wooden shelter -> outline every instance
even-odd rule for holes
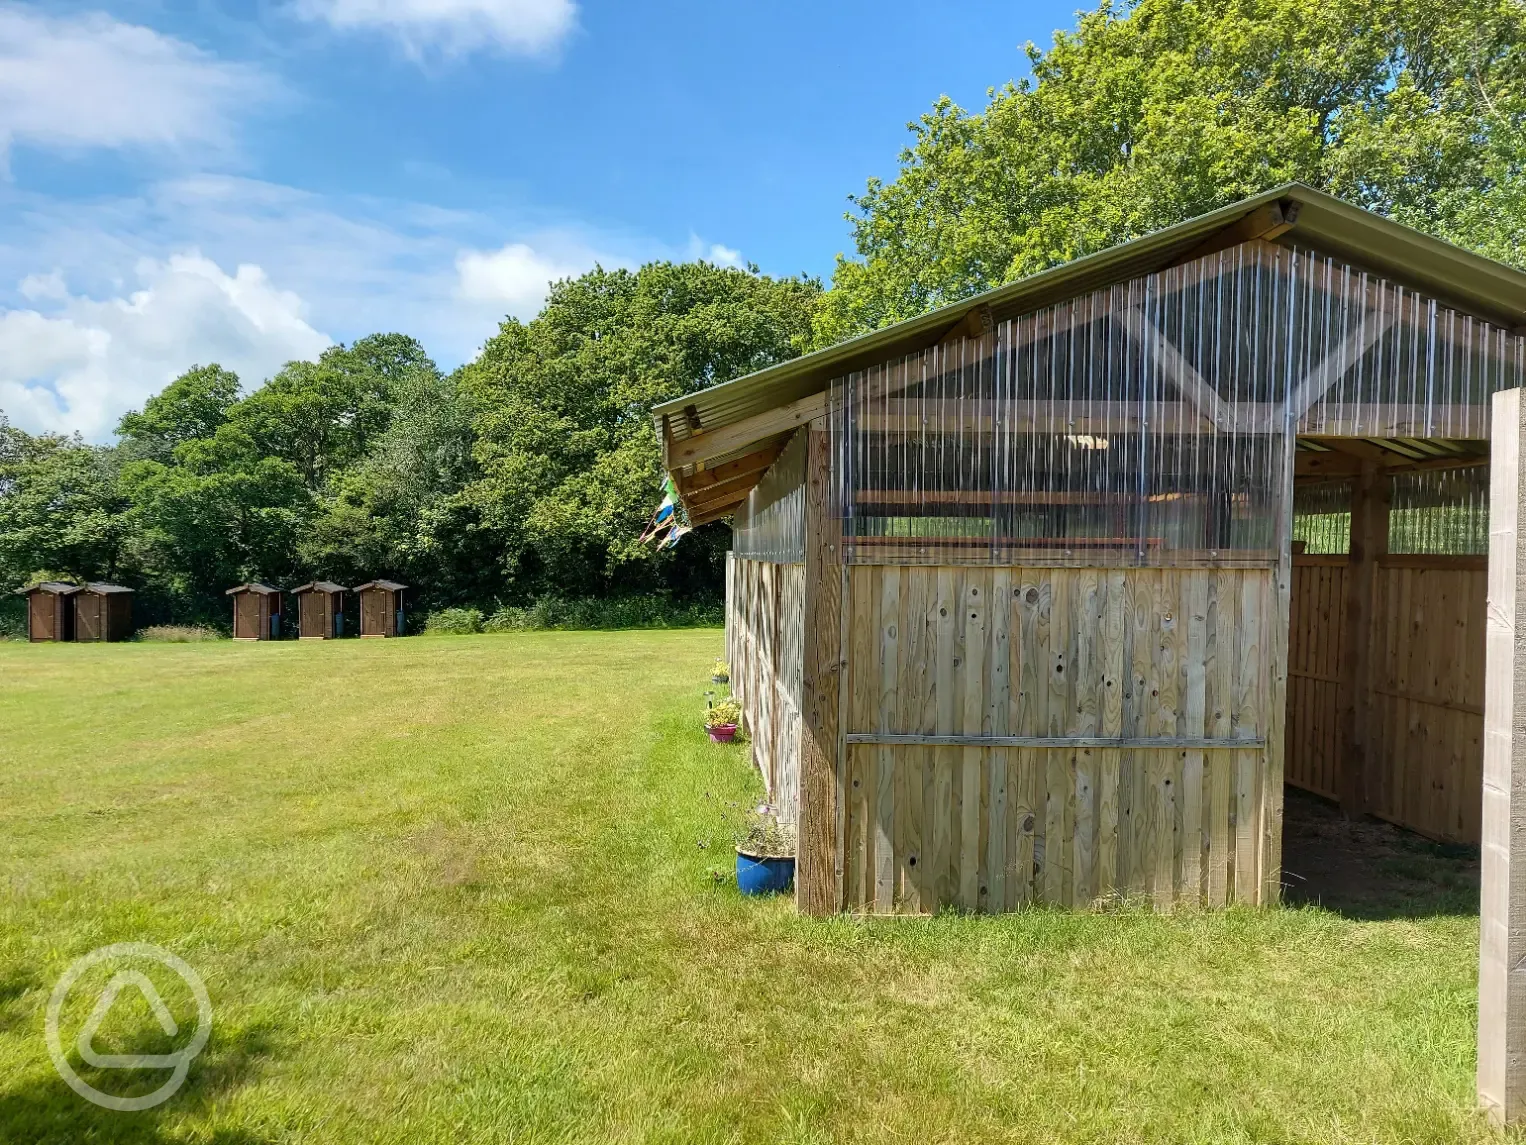
[[[281,638],[282,608],[282,590],[256,581],[229,588],[225,594],[233,597],[233,639],[238,640],[272,640]]]
[[[297,603],[299,635],[300,639],[326,639],[339,638],[344,635],[344,596],[349,590],[343,586],[327,581],[313,581],[290,590]]]
[[[74,640],[75,620],[71,598],[80,591],[79,586],[62,582],[44,581],[16,591],[27,598],[27,629],[29,642],[65,642]]]
[[[1125,895],[1167,907],[1273,903],[1280,897],[1283,784],[1297,784],[1442,840],[1482,842],[1483,874],[1478,1087],[1481,1104],[1508,1121],[1526,1111],[1526,793],[1526,503],[1526,276],[1295,183],[1007,286],[653,409],[666,464],[692,524],[731,517],[735,544],[727,566],[728,658],[765,783],[798,828],[797,904],[805,911],[929,912],[945,905],[993,912],[1036,901],[1076,906]]]
[[[79,642],[117,642],[129,639],[133,632],[132,610],[133,590],[122,586],[92,581],[73,596],[75,640]]]
[[[357,586],[354,590],[360,600],[360,637],[392,637],[401,635],[405,632],[404,592],[408,586],[385,579],[379,579]]]

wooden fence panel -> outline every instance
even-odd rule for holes
[[[1374,611],[1381,625],[1373,634],[1374,757],[1383,765],[1374,813],[1428,836],[1445,841],[1473,843],[1480,839],[1482,773],[1483,685],[1486,573],[1482,558],[1408,558],[1395,556],[1380,558]]]
[[[727,555],[726,646],[732,681],[732,693],[742,706],[744,726],[751,741],[752,757],[762,776],[770,800],[787,820],[794,821],[798,815],[804,639],[804,566],[741,559]]]
[[[1401,826],[1443,841],[1474,844],[1479,840],[1482,751],[1483,674],[1486,577],[1484,558],[1389,554],[1377,559],[1371,630],[1360,637],[1370,640],[1371,761],[1375,771],[1371,812]],[[1340,797],[1344,754],[1339,712],[1349,701],[1350,687],[1340,674],[1350,634],[1345,613],[1347,567],[1345,556],[1294,556],[1287,714],[1286,782],[1330,798]]]
[[[1340,726],[1342,705],[1348,701],[1341,677],[1347,642],[1345,605],[1347,578],[1346,557],[1295,555],[1291,599],[1285,775],[1286,782],[1332,799],[1340,798],[1339,773],[1342,740]]]
[[[1271,570],[1139,570],[854,566],[849,576],[847,805],[843,836],[845,906],[854,911],[926,913],[944,906],[1000,912],[1033,900],[1081,907],[1122,894],[1143,895],[1162,907],[1261,901],[1261,830],[1271,797],[1261,780],[1269,722],[1266,632],[1276,607]],[[960,743],[957,737],[1052,738],[1069,745]],[[956,742],[883,742],[885,737],[956,737]],[[1212,743],[1234,737],[1255,745],[1242,750]],[[1139,745],[1141,738],[1179,743]]]

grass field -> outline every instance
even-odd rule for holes
[[[1476,920],[1465,913],[1361,922],[1315,908],[1158,917],[1140,912],[817,922],[797,917],[788,901],[746,901],[713,872],[731,866],[722,808],[759,795],[741,749],[708,745],[697,726],[716,630],[234,645],[0,646],[0,1140],[8,1142],[491,1142],[1494,1141],[1472,1104]],[[171,948],[205,978],[214,1011],[214,1035],[178,1096],[146,1113],[102,1111],[64,1087],[44,1049],[44,1010],[56,979],[73,960],[99,945],[133,939]],[[146,1008],[123,1004],[99,1040],[126,1049],[164,1038]],[[77,1029],[90,997],[64,1021]]]

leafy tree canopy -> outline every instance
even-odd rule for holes
[[[475,410],[475,459],[483,474],[464,493],[495,542],[507,581],[524,592],[555,591],[573,595],[623,589],[712,585],[723,541],[693,538],[678,560],[636,543],[661,479],[660,457],[650,418],[650,406],[799,354],[806,344],[820,287],[814,280],[778,279],[702,263],[655,263],[636,271],[600,269],[554,286],[543,313],[527,324],[510,319],[462,374],[461,386]]]
[[[816,343],[829,344],[1198,215],[1278,184],[1297,179],[1494,258],[1526,265],[1526,5],[1508,0],[1149,0],[1123,5],[1106,0],[1045,50],[1027,46],[1032,78],[992,91],[985,110],[969,114],[944,97],[917,124],[894,181],[871,180],[850,214],[858,257],[840,260],[816,323]]]

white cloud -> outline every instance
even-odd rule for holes
[[[522,319],[531,318],[541,309],[551,284],[562,279],[581,275],[597,264],[612,268],[626,263],[617,257],[601,256],[585,247],[552,239],[541,243],[539,249],[525,242],[510,243],[495,251],[464,250],[457,257],[458,295],[464,302],[480,304],[498,318],[507,313]]]
[[[78,429],[95,439],[106,439],[120,414],[196,362],[218,360],[255,387],[291,356],[311,357],[331,338],[347,342],[380,330],[414,335],[446,370],[472,358],[507,313],[526,320],[539,310],[550,282],[600,265],[613,269],[656,259],[716,258],[715,245],[696,238],[672,247],[644,235],[598,231],[519,205],[496,203],[492,213],[365,196],[323,195],[243,177],[201,175],[152,183],[136,195],[63,200],[0,182],[0,320],[8,332],[0,347],[0,409],[25,429]],[[64,357],[50,366],[39,357],[49,345]],[[173,255],[198,250],[200,260]]]
[[[12,142],[23,142],[64,152],[96,148],[229,150],[234,116],[277,94],[275,85],[256,68],[222,61],[181,40],[99,14],[51,18],[20,6],[0,4],[0,166]]]
[[[383,31],[396,37],[413,54],[432,47],[451,54],[492,46],[514,54],[535,55],[553,51],[574,28],[578,9],[572,0],[297,0],[296,11],[309,18],[321,20],[340,30],[369,29]]]
[[[720,244],[712,244],[708,250],[707,260],[716,265],[726,267],[741,268],[745,265],[742,259],[740,251]]]
[[[107,437],[122,413],[137,406],[192,364],[217,362],[238,373],[247,385],[256,385],[290,359],[313,357],[331,342],[306,321],[304,304],[296,294],[277,288],[258,265],[240,265],[232,275],[194,250],[161,261],[143,260],[135,269],[140,288],[127,295],[101,299],[68,293],[61,274],[33,276],[26,281],[46,286],[31,297],[55,303],[46,309],[0,309],[0,405],[18,425],[35,430],[80,431],[89,438]]]

